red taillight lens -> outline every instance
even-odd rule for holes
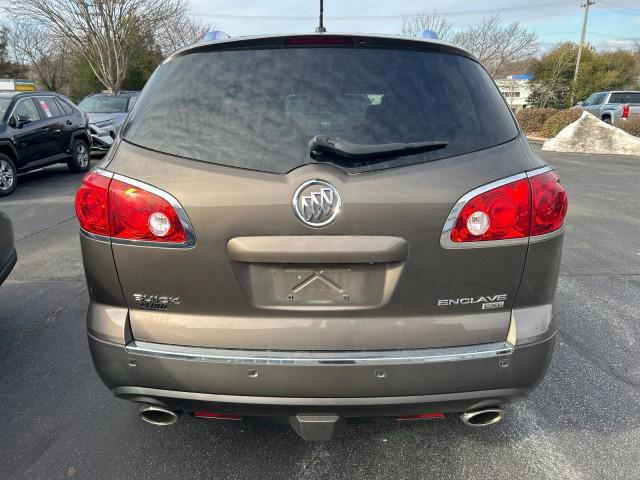
[[[88,232],[100,235],[108,236],[110,234],[109,230],[108,209],[108,196],[109,186],[111,179],[92,171],[85,176],[79,189],[76,195],[75,207],[77,216],[82,229]]]
[[[528,180],[525,178],[496,188],[483,193],[473,198],[463,207],[451,232],[451,241],[458,242],[498,240],[525,237],[529,235],[530,213],[530,192]]]
[[[567,212],[568,204],[566,192],[559,182],[559,176],[555,171],[550,171],[530,178],[532,194],[532,203],[531,236],[540,235],[554,231],[562,227]]]
[[[567,198],[565,190],[559,182],[559,176],[553,170],[530,177],[517,180],[479,194],[468,201],[461,210],[449,236],[453,242],[469,242],[512,239],[540,235],[552,232],[562,227],[567,211]]]
[[[417,420],[440,419],[443,419],[445,416],[443,412],[434,412],[432,413],[427,413],[415,415],[411,415],[403,416],[396,417],[396,420],[402,421]]]
[[[630,105],[624,105],[622,110],[622,114],[621,117],[625,119],[629,118],[630,110]]]
[[[175,211],[168,201],[141,188],[113,179],[109,191],[109,204],[111,234],[113,238],[162,242],[183,243],[187,239],[180,220]]]
[[[86,175],[76,197],[76,212],[82,229],[90,233],[126,240],[172,243],[185,243],[187,238],[181,221],[172,205],[164,198],[142,188],[117,179],[112,179],[93,171]]]

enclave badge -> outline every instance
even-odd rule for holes
[[[323,180],[314,179],[303,183],[295,192],[293,198],[293,208],[296,215],[302,222],[309,226],[317,228],[326,226],[333,222],[340,212],[341,208],[341,198],[335,186]]]

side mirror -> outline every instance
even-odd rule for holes
[[[579,101],[575,104],[578,106],[585,106],[588,105],[583,102],[583,101]]]
[[[30,119],[27,115],[15,114],[11,117],[10,124],[13,128],[20,128],[24,125],[32,121]]]

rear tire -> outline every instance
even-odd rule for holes
[[[12,159],[6,155],[0,153],[0,197],[11,194],[15,189],[17,182],[17,171],[14,163]]]
[[[72,158],[67,163],[70,170],[77,173],[89,171],[90,165],[90,153],[88,145],[86,141],[82,139],[77,139],[73,141],[72,152]]]

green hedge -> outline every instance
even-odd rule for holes
[[[525,133],[529,135],[540,135],[540,133],[546,120],[557,112],[557,110],[553,108],[526,108],[517,112],[516,115],[518,122]]]
[[[621,120],[616,122],[615,126],[627,132],[628,133],[637,137],[640,137],[640,115],[636,115],[626,120]]]
[[[542,136],[546,138],[553,138],[565,127],[579,119],[583,112],[581,109],[573,108],[569,109],[561,110],[549,117],[544,123],[541,132]]]

